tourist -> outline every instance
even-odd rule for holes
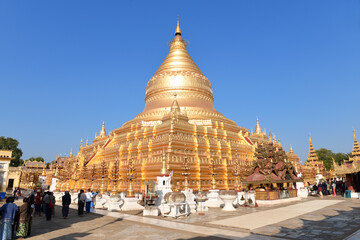
[[[49,221],[51,220],[51,209],[50,202],[51,204],[50,199],[50,192],[46,192],[44,196],[44,201],[43,199],[45,213],[46,217],[46,220]]]
[[[16,212],[18,211],[18,207],[14,202],[14,197],[8,197],[6,200],[6,204],[3,205],[0,209],[0,213],[2,217],[0,232],[0,236],[2,240],[10,240],[12,239],[13,231],[13,226]]]
[[[88,191],[86,193],[86,213],[90,213],[90,211],[91,203],[93,199],[93,195],[90,189],[88,189]]]
[[[78,216],[82,217],[84,213],[84,207],[86,199],[86,194],[85,196],[84,190],[80,190],[80,193],[78,195]]]
[[[69,211],[69,207],[71,203],[71,197],[68,191],[65,191],[65,195],[62,198],[62,215],[64,219],[67,218]]]
[[[24,198],[23,200],[23,204],[21,205],[19,209],[20,215],[18,230],[17,231],[16,236],[21,239],[26,237],[28,236],[30,217],[31,219],[32,210],[31,206],[29,203],[29,198]]]
[[[95,207],[96,201],[96,197],[98,193],[99,192],[95,192],[94,194],[93,192],[93,196],[92,200],[90,208],[91,206],[91,210],[90,210],[92,213]]]
[[[34,204],[35,197],[34,192],[35,191],[32,191],[29,197],[29,203],[30,205]]]
[[[18,190],[16,187],[13,192],[13,196],[16,201],[17,199],[17,194]]]
[[[318,185],[318,192],[321,198],[323,197],[323,192],[322,185],[320,182]]]
[[[36,215],[41,216],[42,208],[42,200],[41,193],[39,192],[37,192],[37,196],[36,196],[34,201],[35,211],[35,215],[38,214]]]
[[[51,213],[54,218],[55,216],[55,206],[56,200],[54,195],[52,191],[50,194],[50,201]]]
[[[331,185],[333,190],[333,195],[336,196],[336,183],[334,182],[333,181]]]

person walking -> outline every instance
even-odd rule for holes
[[[39,193],[38,191],[34,201],[35,211],[35,215],[41,216],[42,208],[42,199],[40,191]]]
[[[336,183],[334,182],[333,181],[331,185],[333,190],[333,195],[336,196]]]
[[[44,202],[43,200],[45,213],[46,217],[46,220],[49,221],[51,220],[51,213],[50,198],[50,192],[46,192],[44,196]]]
[[[86,193],[86,213],[90,213],[90,209],[92,200],[93,198],[93,194],[89,188],[88,191]]]
[[[10,240],[12,239],[13,231],[13,227],[15,215],[18,210],[18,206],[14,203],[14,197],[8,197],[6,200],[6,204],[3,205],[0,209],[0,213],[2,217],[0,232],[0,236],[2,240]]]
[[[65,195],[62,198],[62,215],[64,219],[67,218],[69,211],[69,207],[71,203],[71,197],[68,191],[65,191]]]
[[[86,199],[86,194],[85,196],[84,190],[80,190],[80,193],[78,195],[78,216],[82,217],[84,213],[84,207]]]
[[[51,213],[54,218],[55,216],[55,206],[56,200],[54,195],[53,192],[50,192],[50,201]]]
[[[16,187],[13,192],[14,201],[16,199],[18,190]]]
[[[18,230],[17,229],[16,237],[18,237],[18,239],[22,239],[28,236],[29,226],[30,218],[32,213],[32,209],[30,204],[29,203],[29,198],[25,198],[23,199],[23,203],[20,207],[19,210],[20,214]]]

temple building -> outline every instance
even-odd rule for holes
[[[352,192],[352,197],[360,197],[360,147],[356,137],[355,130],[353,130],[353,136],[354,138],[352,151],[349,160],[345,160],[343,164],[339,165],[334,162],[334,175],[338,177],[346,177],[346,181],[348,189]]]
[[[141,192],[144,188],[144,181],[155,180],[162,167],[162,159],[164,154],[167,173],[172,175],[174,189],[182,189],[184,185],[183,165],[185,160],[188,165],[188,186],[193,189],[200,189],[207,190],[211,188],[212,175],[216,180],[216,188],[221,189],[235,189],[236,179],[233,173],[235,165],[245,168],[252,163],[256,144],[272,142],[275,146],[282,146],[275,136],[268,138],[266,131],[261,129],[258,118],[255,130],[252,134],[245,128],[238,125],[216,110],[214,106],[214,98],[211,84],[190,56],[178,22],[174,38],[170,44],[170,51],[163,62],[149,81],[146,88],[144,110],[133,119],[125,123],[120,127],[107,133],[103,122],[99,135],[95,134],[93,141],[84,145],[82,139],[78,153],[75,157],[71,154],[65,160],[54,163],[55,175],[59,180],[58,189],[76,189],[92,187],[97,190],[101,188],[107,190],[116,189],[124,192],[128,186],[129,175],[134,176],[132,180],[134,191]],[[119,173],[118,180],[115,173]]]

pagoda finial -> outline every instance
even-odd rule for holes
[[[293,149],[291,144],[290,147],[290,153],[293,153]]]
[[[309,140],[311,146],[312,144],[311,134],[309,132]]]
[[[71,157],[73,157],[73,152],[72,147],[69,155]]]
[[[88,138],[86,141],[86,146],[88,146]]]
[[[260,126],[258,117],[257,116],[256,125],[255,132],[254,133],[258,135],[262,135],[262,130]]]
[[[357,140],[355,132],[355,129],[353,128],[354,141],[358,141]]]
[[[84,148],[83,147],[83,139],[81,137],[80,145],[80,149]]]
[[[99,137],[106,137],[105,123],[103,120],[102,127],[102,128],[100,132]]]
[[[175,35],[181,35],[181,31],[179,23],[179,16],[177,16],[177,26],[175,31]]]

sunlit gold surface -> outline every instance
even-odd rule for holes
[[[169,53],[152,78],[148,82],[145,95],[145,109],[133,119],[125,123],[119,128],[113,130],[106,134],[104,122],[101,128],[100,133],[89,146],[80,146],[80,151],[76,156],[69,158],[69,161],[92,168],[101,169],[101,163],[106,161],[109,174],[115,160],[119,159],[119,175],[124,176],[124,180],[119,180],[118,190],[124,192],[130,189],[130,193],[144,191],[145,181],[156,180],[156,176],[172,173],[172,184],[177,190],[186,188],[207,190],[213,187],[219,189],[233,189],[239,185],[237,174],[233,175],[234,164],[238,163],[239,171],[243,174],[246,167],[252,162],[255,147],[258,142],[269,141],[265,131],[261,130],[258,120],[256,133],[250,136],[249,131],[245,128],[239,126],[233,121],[226,118],[214,109],[214,99],[210,81],[206,78],[187,52],[186,45],[181,36],[180,26],[176,27],[176,35],[171,43]],[[103,176],[98,169],[94,176],[88,173],[87,187],[93,186],[97,190],[110,191],[114,188],[111,182],[111,176]],[[125,176],[129,175],[129,167],[134,168],[133,177],[126,180]],[[183,165],[185,158],[189,169],[184,173]],[[69,169],[74,173],[75,163]],[[234,104],[234,111],[240,111],[236,108]],[[216,169],[208,169],[213,165]]]

